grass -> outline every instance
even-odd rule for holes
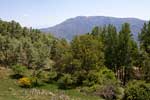
[[[52,95],[40,95],[36,93],[32,93],[34,94],[30,93],[33,92],[33,89],[25,89],[18,86],[17,80],[9,78],[12,73],[13,72],[9,69],[1,69],[0,67],[0,100],[52,100]],[[58,88],[57,84],[46,84],[44,85],[35,89],[38,91],[42,91],[41,90],[47,93],[52,93],[56,95],[56,97],[60,95],[61,94],[62,94],[69,97],[70,99],[68,100],[100,100],[100,98],[95,96],[87,95],[84,94],[78,91],[80,90],[76,89],[72,89],[64,90]],[[58,100],[67,100],[65,99],[55,99]]]
[[[39,88],[44,89],[54,92],[52,93],[60,94],[58,93],[63,93],[67,95],[73,99],[74,100],[100,100],[100,98],[96,96],[88,95],[84,94],[78,91],[80,90],[76,89],[69,89],[65,90],[59,89],[57,85],[55,84],[49,84],[45,85]]]
[[[9,74],[7,73],[10,73],[10,70],[1,69],[0,72],[0,77],[1,75],[0,80],[0,100],[21,100],[16,96],[20,96],[18,94],[20,89],[16,84],[15,80],[13,80],[9,78]]]

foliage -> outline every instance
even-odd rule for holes
[[[21,77],[26,73],[24,73],[27,68],[33,70],[30,72],[33,72],[31,77],[33,77],[38,80],[39,80],[41,71],[46,68],[52,68],[53,64],[51,62],[51,51],[52,43],[54,39],[54,37],[49,34],[45,34],[36,29],[29,28],[23,27],[18,23],[14,21],[9,22],[3,21],[0,20],[0,56],[1,56],[0,60],[0,64],[6,67],[14,66],[12,68],[16,75],[16,77]],[[37,82],[36,80],[35,84]],[[27,67],[24,67],[25,66]]]
[[[109,84],[111,83],[107,84],[97,87],[97,88],[94,93],[95,93],[95,95],[99,96],[107,100],[119,100],[117,99],[121,100],[123,98],[124,94],[124,89],[121,87],[115,84],[111,84],[113,83]]]
[[[137,43],[133,40],[132,35],[130,29],[130,25],[128,23],[124,23],[121,28],[120,32],[118,34],[116,27],[112,25],[110,25],[102,27],[95,27],[92,32],[91,35],[92,35],[98,40],[102,42],[104,46],[103,50],[104,52],[104,63],[107,67],[115,72],[117,76],[122,82],[124,84],[130,79],[132,78],[130,74],[132,74],[127,72],[129,71],[131,72],[132,66],[136,66],[138,61],[137,62],[138,54],[138,48]],[[123,74],[124,73],[126,74]]]
[[[150,70],[150,22],[147,23],[146,22],[141,30],[141,33],[139,35],[140,48],[141,52],[140,61],[139,59],[140,63],[141,64],[139,64],[142,69],[143,73],[144,79],[145,80],[149,82],[150,80],[150,72],[149,74]]]
[[[64,74],[58,81],[60,88],[66,89],[67,88],[71,88],[69,87],[73,84],[73,80],[70,74]]]
[[[96,84],[102,85],[108,82],[114,81],[115,83],[117,81],[115,77],[115,74],[110,70],[105,67],[103,68],[102,68],[98,71],[90,71],[87,75],[86,80],[83,82],[85,86],[92,86]]]
[[[76,76],[77,82],[76,84],[78,85],[82,85],[83,83],[87,78],[88,73],[92,73],[92,71],[96,71],[94,72],[100,71],[98,70],[104,66],[104,59],[103,46],[102,42],[98,40],[94,37],[91,35],[87,34],[85,35],[77,36],[73,39],[71,43],[72,57],[72,62],[71,60],[70,65],[72,69],[71,71],[70,69],[71,74],[73,74],[73,76]]]
[[[115,77],[115,74],[110,70],[104,67],[105,68],[100,69],[100,71],[96,73],[97,72],[93,72],[88,75],[87,76],[87,80],[84,81],[86,88],[83,88],[83,92],[84,91],[88,93],[91,93],[101,97],[107,100],[115,100],[119,98],[122,98],[123,96],[123,92],[119,82]]]
[[[57,76],[57,72],[53,71],[54,72],[49,72],[48,75],[49,81],[55,80],[55,79]]]
[[[36,67],[46,66],[48,61],[50,57],[50,51],[52,42],[54,38],[50,35],[41,33],[39,30],[30,28],[31,29],[29,29],[25,27],[21,27],[20,24],[14,21],[9,22],[3,21],[0,20],[0,53],[1,57],[0,60],[1,64],[7,67],[8,66],[17,65],[15,64],[20,64],[31,68]]]
[[[149,54],[150,52],[150,46],[149,48],[150,41],[149,36],[150,38],[150,22],[147,23],[146,22],[141,30],[141,33],[139,35],[140,46],[142,50],[143,50],[147,53]]]
[[[118,54],[118,43],[119,45],[118,41],[119,43],[118,39],[119,41],[118,37],[119,39],[117,32],[116,27],[115,27],[112,25],[108,25],[107,29],[107,33],[104,34],[106,34],[105,39],[105,45],[104,43],[105,47],[105,52],[104,50],[105,56],[105,63],[108,68],[113,70],[115,72],[116,71],[116,67],[120,66],[118,64],[118,56],[117,58]]]
[[[44,82],[51,83],[55,82],[57,79],[57,72],[55,71],[49,71],[51,72],[46,71],[42,71],[40,74],[40,75],[39,79]]]
[[[15,74],[16,78],[19,77],[25,76],[25,72],[27,71],[27,67],[26,66],[18,65],[14,65],[13,67],[12,65],[12,69]]]
[[[125,100],[149,100],[150,98],[150,84],[143,81],[138,81],[134,80],[134,81],[129,82],[126,87],[125,90]]]
[[[33,70],[33,72],[31,76],[30,77],[32,78],[30,78],[32,82],[32,86],[34,87],[38,87],[44,84],[43,81],[44,83],[45,77],[45,72],[44,74],[43,69],[39,70]]]
[[[133,38],[130,36],[132,36],[130,28],[130,25],[127,23],[126,23],[122,25],[122,29],[121,30],[119,33],[119,40],[118,51],[119,49],[118,55],[119,67],[124,71],[121,71],[125,74],[123,75],[121,81],[122,79],[124,86],[128,80],[129,80],[131,76],[130,77],[130,73],[129,73],[133,66],[132,63],[134,61],[133,57],[132,52],[134,52],[135,49],[133,49],[138,47],[134,46],[133,47],[134,42]]]

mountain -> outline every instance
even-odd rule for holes
[[[97,16],[88,16],[90,17],[83,16],[79,16],[77,17],[68,19],[65,21],[57,25],[52,27],[46,28],[41,29],[41,31],[51,33],[55,36],[58,37],[63,38],[67,38],[65,39],[70,40],[74,37],[73,36],[81,34],[85,34],[86,33],[91,32],[92,28],[96,26],[102,26],[106,25],[111,24],[115,25],[118,31],[121,29],[121,25],[126,22],[131,24],[131,30],[133,35],[135,39],[137,39],[138,33],[141,29],[145,21],[140,19],[134,18],[117,18],[113,17]]]

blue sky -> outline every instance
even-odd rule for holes
[[[14,20],[21,23],[21,25],[29,27],[31,26],[35,28],[40,28],[52,26],[57,24],[63,21],[68,18],[79,16],[104,16],[123,17],[134,17],[146,20],[150,20],[150,0],[0,0],[0,18],[3,20],[8,20],[6,21]]]

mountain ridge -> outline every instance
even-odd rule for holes
[[[74,37],[72,36],[83,34],[90,32],[91,32],[92,29],[96,26],[102,26],[110,24],[112,24],[117,27],[118,32],[121,28],[121,25],[126,22],[129,23],[130,23],[132,34],[133,32],[133,37],[137,40],[138,35],[138,31],[139,33],[144,23],[148,21],[137,18],[130,18],[132,17],[127,18],[123,18],[102,16],[76,16],[78,17],[70,18],[68,19],[59,24],[56,25],[52,27],[44,28],[40,29],[42,32],[51,33],[55,36],[60,38],[64,38],[68,40],[70,40]]]

